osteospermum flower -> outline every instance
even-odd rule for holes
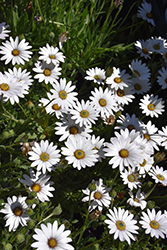
[[[64,62],[64,59],[65,57],[62,52],[59,52],[59,49],[56,47],[50,46],[47,42],[46,47],[40,47],[39,50],[40,48],[39,54],[42,54],[39,56],[39,60],[43,60],[44,61],[48,64],[53,63],[55,65],[59,64],[60,62]]]
[[[155,25],[154,21],[152,17],[152,12],[151,14],[152,10],[152,6],[151,3],[148,3],[144,0],[144,1],[139,8],[137,15],[138,17],[144,19],[142,20],[147,20],[147,22],[151,23],[154,27]]]
[[[136,42],[135,45],[137,49],[137,53],[141,54],[139,55],[145,58],[146,59],[151,59],[150,54],[151,54],[148,42],[148,40],[145,41],[143,40],[138,39],[140,40]]]
[[[137,131],[140,131],[141,129],[141,125],[138,119],[134,113],[131,117],[127,112],[125,117],[124,115],[119,116],[119,119],[117,120],[118,126],[115,127],[115,129],[124,129],[128,128],[129,131],[133,130],[133,129]]]
[[[134,240],[135,240],[135,238],[133,234],[138,234],[137,230],[140,228],[136,225],[137,223],[137,221],[133,219],[134,214],[128,214],[128,210],[122,209],[119,207],[117,210],[114,206],[113,210],[109,209],[109,213],[111,213],[106,215],[110,218],[104,221],[108,226],[109,230],[109,234],[114,234],[114,240],[118,238],[119,238],[120,241],[127,241],[130,246],[131,243],[131,239]]]
[[[151,83],[146,80],[142,80],[138,78],[134,77],[131,79],[131,84],[133,91],[137,94],[141,94],[146,93],[150,90],[151,86]]]
[[[27,42],[25,42],[25,39],[21,40],[20,44],[19,41],[18,35],[15,40],[11,37],[8,39],[10,39],[10,43],[9,41],[6,41],[6,43],[2,42],[3,46],[0,46],[0,54],[4,54],[3,55],[1,58],[1,60],[5,60],[5,64],[8,64],[11,60],[13,65],[18,64],[25,64],[25,61],[29,61],[29,57],[30,59],[31,57],[32,52],[27,50],[33,47],[27,44],[30,44]]]
[[[56,66],[52,63],[48,64],[45,62],[36,61],[38,62],[36,63],[35,64],[35,68],[33,68],[33,72],[34,71],[37,73],[39,73],[34,76],[35,80],[36,78],[40,82],[44,81],[47,85],[49,83],[53,84],[55,81],[55,80],[59,78],[59,75],[61,75],[61,72],[58,71],[61,71],[61,68],[57,66]]]
[[[145,209],[145,208],[147,204],[148,203],[144,200],[146,196],[142,191],[141,193],[141,189],[138,189],[137,193],[134,195],[130,190],[129,194],[131,198],[128,199],[127,202],[129,204],[132,206],[136,207],[140,207],[142,210]]]
[[[27,224],[28,219],[29,221],[29,216],[25,214],[26,210],[28,209],[28,205],[25,202],[25,201],[27,198],[28,197],[24,197],[18,196],[19,197],[13,196],[12,198],[8,197],[7,199],[8,203],[5,203],[4,209],[3,207],[0,211],[0,212],[6,214],[4,218],[6,221],[6,222],[5,226],[9,226],[9,232],[12,231],[16,231],[16,230],[20,223],[22,226],[26,226]]]
[[[95,164],[98,160],[98,154],[96,154],[96,150],[94,149],[94,145],[92,145],[91,141],[83,137],[79,137],[77,140],[73,137],[70,138],[69,137],[65,143],[66,147],[62,147],[62,154],[65,155],[65,158],[68,162],[68,164],[72,164],[75,169],[76,167],[79,171],[81,168],[85,168],[86,166],[91,167],[95,165]]]
[[[0,24],[0,39],[7,39],[5,38],[9,36],[10,35],[6,34],[10,32],[10,30],[5,29],[9,26],[5,24],[7,23],[3,22],[1,23]]]
[[[166,39],[159,37],[150,37],[152,38],[148,39],[148,44],[150,48],[150,51],[153,52],[160,54],[161,54],[165,53],[167,44]]]
[[[45,174],[40,174],[42,173],[37,171],[36,173],[36,175],[34,170],[30,169],[30,178],[28,175],[24,174],[23,177],[26,179],[20,179],[19,181],[24,184],[28,186],[30,191],[35,191],[39,200],[42,202],[47,201],[49,201],[49,197],[53,197],[53,194],[49,191],[54,191],[55,189],[56,188],[49,186],[55,183],[50,181],[49,182],[50,176]]]
[[[150,156],[149,158],[143,160],[143,163],[139,164],[136,165],[138,173],[140,173],[138,174],[144,178],[145,178],[145,176],[149,171],[152,167],[154,162],[154,158]]]
[[[113,72],[111,76],[106,79],[106,83],[109,84],[111,89],[115,89],[116,90],[120,89],[124,89],[124,87],[129,87],[131,82],[130,77],[130,75],[125,72],[127,71],[123,70],[122,71],[118,68],[113,67]]]
[[[124,184],[127,184],[129,189],[132,190],[134,189],[132,188],[137,188],[141,186],[141,184],[139,180],[138,181],[139,176],[138,178],[138,173],[135,172],[133,168],[131,169],[132,168],[127,169],[129,170],[125,169],[120,173],[120,175]]]
[[[167,186],[167,170],[164,170],[163,167],[155,166],[156,167],[152,167],[150,171],[148,173],[155,181],[155,183],[160,183],[164,186]]]
[[[43,174],[45,174],[47,169],[50,173],[51,170],[54,170],[53,165],[57,163],[59,161],[60,153],[59,155],[60,150],[55,150],[57,149],[57,145],[53,146],[53,142],[52,142],[49,144],[48,140],[44,141],[42,140],[40,143],[40,144],[36,142],[34,143],[34,147],[32,147],[32,151],[28,152],[29,156],[30,154],[29,160],[33,161],[34,162],[30,165],[33,167],[37,166],[37,170],[39,171],[42,169]]]
[[[157,77],[157,81],[161,87],[162,89],[166,89],[167,87],[167,68],[162,67],[162,69],[157,72],[162,76],[159,76]]]
[[[105,153],[103,149],[104,149],[105,145],[105,140],[103,137],[101,140],[100,136],[96,137],[94,136],[96,135],[92,135],[91,140],[92,144],[94,145],[94,149],[96,149],[97,153],[99,156],[98,161],[102,162],[102,158],[103,159],[107,158],[105,157]]]
[[[86,101],[86,103],[82,98],[81,102],[77,101],[76,105],[73,107],[76,109],[71,109],[70,112],[72,116],[71,118],[75,120],[77,124],[79,124],[81,126],[85,125],[86,126],[92,126],[92,123],[95,124],[95,122],[98,118],[99,115],[97,111],[93,105],[90,101]]]
[[[92,103],[98,111],[99,112],[101,116],[108,116],[112,114],[112,115],[114,114],[113,111],[115,112],[118,111],[117,104],[115,100],[114,96],[111,91],[107,88],[103,91],[104,90],[100,87],[99,89],[95,88],[94,91],[91,91],[92,96],[90,96],[91,101]]]
[[[154,237],[158,238],[160,237],[164,239],[167,232],[167,217],[160,211],[159,210],[157,214],[155,210],[153,207],[152,211],[149,209],[147,209],[147,213],[143,212],[142,213],[141,220],[139,222],[142,226],[142,228],[146,229],[145,233],[147,234],[151,234],[151,238],[152,237],[156,236]]]
[[[89,75],[84,78],[87,80],[94,81],[96,83],[101,84],[102,82],[102,85],[105,79],[105,70],[97,67],[90,69],[86,71],[86,74]]]
[[[132,88],[131,87],[127,87],[123,89],[119,89],[116,91],[114,91],[114,97],[116,101],[119,105],[121,105],[129,104],[129,102],[132,102],[135,97],[133,94],[134,94],[134,92]],[[121,108],[120,106],[118,107]]]
[[[92,183],[95,184],[96,188],[95,190],[91,192],[89,188],[87,188],[84,190],[81,191],[87,196],[82,199],[83,202],[88,202],[90,198],[90,201],[93,201],[90,204],[89,209],[88,207],[89,212],[90,212],[96,208],[97,206],[99,211],[102,211],[103,207],[103,205],[108,208],[110,204],[111,200],[111,198],[109,194],[109,190],[110,192],[111,188],[106,188],[106,187],[103,183],[103,181],[100,177],[99,181],[96,181],[92,180]]]
[[[18,79],[19,82],[23,81],[23,85],[27,85],[28,86],[32,85],[33,79],[31,77],[30,72],[27,72],[27,69],[24,69],[23,72],[21,68],[16,69],[18,68],[14,67],[13,66],[13,70],[9,68],[7,73],[7,71],[3,72],[5,73],[5,75],[9,76],[13,75],[14,77]]]
[[[136,60],[132,60],[131,64],[129,66],[133,74],[133,76],[138,78],[142,80],[148,80],[151,74],[148,68],[145,63],[142,63],[142,61],[137,59]]]
[[[141,99],[139,104],[141,109],[142,109],[142,113],[146,114],[146,116],[149,116],[159,118],[157,117],[163,113],[161,112],[164,112],[165,111],[164,106],[165,108],[164,104],[164,100],[163,102],[162,98],[158,98],[158,95],[154,96],[152,93],[151,95],[147,94],[148,95],[143,96],[143,99]]]
[[[66,83],[66,78],[61,78],[59,82],[55,80],[55,84],[52,84],[53,89],[50,90],[51,94],[52,92],[52,97],[62,108],[67,110],[70,106],[71,108],[77,100],[76,95],[77,97],[78,93],[73,91],[75,89],[75,85],[72,85],[72,81],[68,81],[70,82]]]
[[[33,243],[32,242],[31,247],[36,248],[36,250],[42,250],[40,249],[51,250],[74,250],[74,247],[69,244],[67,244],[73,240],[67,236],[69,236],[71,232],[70,230],[65,230],[65,227],[63,223],[58,229],[58,222],[56,221],[54,221],[53,226],[51,223],[47,223],[47,225],[41,224],[41,229],[36,228],[35,231],[36,235],[35,233],[32,237],[37,241]]]

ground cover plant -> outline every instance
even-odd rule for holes
[[[166,160],[167,138],[166,92],[167,88],[167,46],[166,35],[156,15],[162,12],[166,21],[166,11],[159,9],[150,1],[105,1],[83,0],[69,1],[59,0],[44,1],[36,0],[30,2],[14,0],[1,1],[0,32],[0,118],[0,159],[0,249],[9,250],[14,249],[63,250],[76,250],[157,249],[166,249],[167,221],[167,198],[166,194],[167,178]]]

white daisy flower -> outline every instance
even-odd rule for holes
[[[134,100],[135,96],[134,95],[133,96],[134,92],[131,87],[127,87],[123,89],[119,89],[116,91],[114,91],[114,97],[118,104],[121,105],[129,104],[130,101],[131,103],[133,98]],[[119,107],[120,109],[120,106]]]
[[[87,80],[94,81],[94,83],[103,84],[105,83],[103,83],[106,77],[105,74],[105,70],[97,67],[94,68],[90,69],[86,71],[86,74],[89,75],[84,78]]]
[[[105,145],[105,140],[104,138],[100,139],[100,136],[96,137],[94,136],[96,135],[92,135],[91,140],[92,144],[94,145],[94,149],[98,150],[97,151],[98,156],[99,155],[98,161],[102,162],[102,158],[103,159],[107,158],[105,157],[105,153],[103,149],[104,149]]]
[[[132,87],[134,92],[137,94],[141,94],[146,93],[150,90],[151,86],[151,83],[146,80],[142,80],[138,78],[134,77],[130,80],[132,81],[131,84]]]
[[[58,222],[56,221],[54,221],[53,226],[51,223],[47,223],[47,225],[41,224],[41,229],[36,228],[34,229],[36,234],[35,233],[32,237],[37,241],[31,244],[31,246],[37,250],[45,249],[46,250],[74,250],[74,247],[69,244],[67,244],[73,240],[69,237],[68,237],[71,233],[71,231],[69,230],[65,230],[65,227],[63,223],[58,229]]]
[[[98,118],[99,114],[93,105],[90,101],[86,101],[86,103],[82,98],[81,102],[77,101],[75,106],[73,107],[76,109],[72,109],[71,108],[70,113],[72,116],[71,118],[75,120],[77,124],[79,124],[81,126],[85,125],[86,126],[92,126],[92,123],[95,124],[95,122]]]
[[[59,82],[56,80],[55,79],[55,84],[52,84],[53,89],[50,90],[51,94],[52,92],[52,97],[62,108],[67,110],[68,108],[73,106],[75,105],[75,101],[77,101],[76,95],[77,97],[78,93],[77,92],[73,92],[74,88],[75,90],[75,85],[72,85],[72,81],[68,81],[70,82],[66,83],[66,78],[60,78],[60,82]]]
[[[127,241],[130,246],[131,242],[131,239],[134,240],[135,240],[135,236],[134,238],[133,234],[138,234],[137,230],[140,228],[136,225],[137,223],[137,221],[133,219],[134,214],[127,214],[129,213],[128,210],[122,209],[119,207],[117,210],[114,206],[113,210],[109,209],[109,213],[111,213],[106,215],[110,218],[104,221],[108,226],[109,230],[109,234],[114,234],[114,239],[115,241],[118,237],[120,241]]]
[[[124,87],[129,87],[131,82],[130,77],[130,75],[126,73],[126,70],[122,70],[121,72],[120,68],[117,68],[113,67],[113,72],[111,76],[106,79],[106,84],[109,84],[111,88],[111,89],[115,89],[117,91],[119,89],[124,89]]]
[[[19,41],[18,35],[15,40],[11,37],[8,39],[10,39],[10,43],[9,41],[6,41],[6,43],[2,42],[3,46],[0,46],[0,54],[4,54],[3,55],[1,58],[1,60],[6,60],[5,63],[6,64],[8,64],[11,60],[13,65],[18,64],[25,64],[25,61],[29,61],[29,57],[30,59],[31,57],[32,52],[27,50],[33,47],[27,44],[30,44],[27,42],[25,42],[25,39],[21,40],[20,44]]]
[[[62,154],[65,155],[65,158],[68,162],[68,164],[72,164],[75,169],[76,167],[79,171],[81,168],[85,168],[86,166],[91,167],[95,165],[95,164],[98,160],[98,154],[96,154],[96,150],[94,149],[94,145],[92,145],[91,141],[87,139],[84,137],[79,137],[76,141],[75,137],[69,137],[65,143],[66,147],[62,147],[61,150],[62,150]]]
[[[139,178],[138,173],[135,173],[134,168],[130,169],[132,168],[128,168],[128,170],[124,169],[120,174],[121,177],[124,184],[127,184],[129,189],[132,190],[135,188],[141,187],[141,182],[137,179]]]
[[[151,3],[148,3],[144,0],[140,7],[139,8],[137,15],[138,17],[144,19],[142,20],[147,20],[147,22],[151,23],[154,27],[155,25],[154,21],[152,17],[152,12],[151,14],[152,10],[152,6]]]
[[[14,67],[13,66],[13,70],[9,68],[7,73],[7,71],[3,72],[8,76],[12,75],[13,74],[15,78],[17,78],[19,82],[24,81],[24,85],[30,86],[31,84],[32,86],[33,79],[31,77],[30,72],[27,72],[27,69],[24,69],[23,72],[21,68],[16,69],[18,68]]]
[[[55,134],[60,135],[62,136],[59,139],[59,141],[63,141],[68,138],[71,137],[75,137],[76,139],[81,136],[82,137],[90,138],[91,137],[89,133],[93,132],[91,131],[93,130],[88,127],[83,126],[78,126],[80,125],[76,124],[75,120],[71,119],[71,115],[69,114],[65,115],[61,118],[61,122],[56,122],[56,125],[55,130],[56,130]]]
[[[138,189],[138,190],[135,196],[130,190],[129,194],[131,198],[128,199],[127,202],[129,204],[132,206],[136,207],[140,207],[142,210],[145,209],[145,208],[147,204],[148,203],[144,200],[146,196],[142,191],[141,193],[141,189]]]
[[[143,149],[142,151],[141,146],[134,141],[129,137],[125,137],[125,135],[119,135],[119,137],[117,132],[117,137],[112,137],[110,140],[111,143],[106,142],[105,144],[107,147],[108,148],[104,148],[105,153],[106,151],[105,156],[107,156],[112,157],[109,162],[112,166],[112,168],[115,168],[119,166],[121,172],[122,171],[124,170],[124,167],[132,166],[133,167],[135,163],[142,163],[144,158]]]
[[[1,23],[0,24],[0,39],[7,39],[5,38],[9,36],[10,35],[6,34],[10,32],[10,30],[5,29],[9,26],[5,24],[7,23],[3,22]]]
[[[42,140],[39,145],[36,141],[34,144],[34,147],[32,147],[32,151],[29,151],[28,154],[30,155],[29,160],[33,161],[34,162],[30,165],[33,167],[37,166],[37,171],[39,171],[42,169],[43,174],[45,174],[47,169],[50,173],[51,170],[54,170],[53,165],[57,163],[58,163],[60,155],[60,153],[59,155],[60,150],[55,150],[57,149],[57,145],[53,146],[53,142],[52,142],[49,144],[48,140],[44,141]]]
[[[138,78],[142,80],[148,80],[151,74],[149,69],[148,68],[145,63],[142,63],[142,61],[137,59],[136,60],[132,60],[131,64],[129,66],[133,74],[133,76]]]
[[[167,232],[167,219],[164,214],[160,211],[159,210],[157,214],[155,210],[153,207],[152,211],[149,209],[147,209],[147,213],[143,212],[142,213],[141,220],[139,222],[142,226],[142,228],[146,229],[145,233],[147,234],[151,234],[151,238],[152,237],[156,236],[154,237],[158,238],[160,237],[164,239],[165,237],[164,233],[165,235]]]
[[[112,114],[112,115],[114,114],[113,111],[116,112],[118,111],[117,104],[114,98],[114,96],[111,91],[107,88],[103,91],[104,90],[100,87],[99,89],[95,88],[94,91],[91,91],[92,96],[90,96],[91,101],[92,103],[98,111],[99,112],[101,116],[108,116]]]
[[[24,86],[24,81],[20,82],[19,82],[17,78],[16,78],[12,75],[7,76],[0,73],[0,97],[3,93],[3,97],[6,99],[5,102],[9,99],[12,105],[16,102],[17,103],[19,103],[19,98],[24,98],[24,94],[28,94],[27,86],[25,84]]]
[[[139,164],[136,165],[138,173],[140,173],[138,174],[144,178],[145,178],[146,174],[149,172],[152,167],[154,163],[154,158],[150,156],[149,158],[143,160],[143,163]]]
[[[46,47],[40,47],[39,50],[40,48],[39,54],[41,54],[41,56],[39,56],[39,60],[43,60],[44,61],[48,64],[53,63],[55,65],[59,65],[60,62],[64,62],[64,59],[65,57],[62,52],[59,52],[59,49],[56,47],[50,46],[47,42]]]
[[[167,44],[166,39],[159,37],[150,37],[152,38],[148,39],[148,46],[150,47],[150,51],[153,52],[155,52],[159,54],[163,54],[166,50]]]
[[[56,66],[52,63],[48,64],[45,62],[36,61],[38,62],[36,63],[35,64],[35,68],[33,68],[33,72],[34,71],[37,73],[39,73],[34,76],[35,80],[36,78],[40,82],[44,81],[47,85],[49,83],[53,84],[56,80],[57,79],[59,78],[59,75],[61,75],[61,72],[58,71],[61,71],[61,68],[57,66]]]
[[[136,131],[140,131],[141,129],[141,124],[139,120],[138,119],[134,113],[131,117],[127,112],[125,117],[124,115],[119,116],[119,119],[117,121],[118,126],[115,127],[115,129],[124,129],[128,128],[129,132],[130,131],[134,129]]]
[[[87,196],[82,199],[83,202],[88,202],[90,198],[90,201],[93,201],[90,204],[89,209],[88,207],[89,212],[90,212],[96,208],[97,206],[99,211],[102,211],[103,207],[104,206],[108,208],[110,204],[111,200],[109,193],[111,189],[112,188],[106,188],[106,187],[103,183],[103,181],[100,177],[99,181],[96,181],[92,180],[92,183],[95,183],[96,187],[96,189],[95,190],[91,192],[89,188],[87,188],[84,190],[81,191]]]
[[[7,219],[5,226],[9,226],[9,232],[12,231],[16,231],[16,230],[19,225],[19,222],[22,226],[26,226],[27,225],[27,221],[30,219],[28,215],[25,214],[25,213],[28,208],[28,206],[25,202],[25,201],[27,198],[28,197],[24,197],[18,196],[19,197],[13,196],[12,198],[8,197],[7,199],[8,203],[5,203],[4,209],[3,207],[0,211],[0,212],[6,214],[4,218],[6,221]]]
[[[162,131],[158,131],[158,132],[161,137],[161,145],[163,148],[164,146],[167,151],[167,125],[166,127],[162,127]]]
[[[150,52],[149,43],[148,45],[148,40],[144,41],[145,40],[140,40],[139,38],[139,41],[136,41],[135,45],[137,49],[137,53],[141,54],[139,55],[145,58],[146,59],[151,59],[150,54],[153,52]]]
[[[157,72],[162,76],[158,76],[157,78],[158,80],[157,81],[161,87],[162,89],[166,89],[167,87],[167,68],[162,67],[162,69]]]
[[[146,114],[146,116],[149,116],[159,118],[157,117],[163,113],[161,112],[164,112],[165,111],[164,106],[165,108],[164,104],[164,100],[163,102],[162,98],[158,98],[158,95],[154,96],[152,93],[151,95],[147,94],[148,95],[143,96],[143,99],[141,99],[139,104],[141,109],[142,109],[142,113]]]
[[[36,175],[34,170],[31,169],[29,170],[30,174],[30,178],[28,175],[24,174],[23,177],[26,179],[19,179],[20,182],[28,186],[30,191],[35,191],[39,200],[42,202],[47,201],[49,201],[49,197],[53,197],[53,194],[49,191],[54,191],[55,189],[56,188],[49,186],[55,183],[50,181],[49,182],[50,176],[45,174],[40,174],[42,173],[37,171],[36,173]]]
[[[152,168],[148,173],[155,181],[155,183],[160,183],[164,186],[167,186],[167,170],[164,170],[163,167],[155,166],[156,167],[152,167]]]

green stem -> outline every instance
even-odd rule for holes
[[[148,194],[146,195],[145,199],[149,198],[148,197],[153,191],[157,185],[157,183],[155,183],[155,184]]]
[[[46,25],[45,22],[43,15],[41,11],[40,5],[38,0],[36,0],[36,1],[41,18],[42,16],[42,20],[43,20],[45,25]]]
[[[148,243],[150,239],[150,234],[149,236],[143,249],[144,250],[145,250]]]
[[[88,245],[83,248],[79,249],[81,250],[84,250],[94,245],[95,244],[103,241],[111,235],[109,234],[104,237]]]
[[[24,110],[20,104],[19,102],[18,105],[23,112],[26,118],[27,118],[27,115]]]

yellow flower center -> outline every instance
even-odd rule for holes
[[[124,222],[119,220],[117,222],[116,220],[116,225],[118,230],[123,231],[124,230],[126,226]]]
[[[31,188],[33,191],[38,192],[41,190],[41,186],[40,185],[35,183],[35,184],[32,185]]]
[[[67,94],[66,91],[62,90],[59,92],[59,97],[64,100],[67,98]]]
[[[105,99],[100,99],[99,102],[100,106],[104,107],[104,105],[105,107],[107,103]]]
[[[95,192],[94,194],[94,198],[100,200],[102,198],[102,194],[99,192]]]
[[[161,48],[159,44],[154,44],[153,47],[155,50],[159,50]]]
[[[49,55],[50,60],[51,59],[55,59],[56,58],[55,55]]]
[[[7,83],[4,83],[0,84],[0,89],[4,91],[10,90],[9,89],[9,85]]]
[[[157,221],[153,220],[150,222],[150,226],[154,229],[158,229],[159,227],[159,223]]]
[[[101,76],[100,75],[96,75],[95,74],[94,79],[99,80],[101,79]]]
[[[129,176],[127,177],[129,181],[130,182],[134,182],[135,180],[135,176],[133,174],[129,174],[131,175],[127,175]]]
[[[117,94],[119,97],[123,97],[124,95],[124,91],[120,89],[118,91],[117,89]]]
[[[16,216],[20,216],[22,213],[23,212],[21,208],[20,207],[16,207],[13,212],[15,215]]]
[[[20,54],[19,50],[15,49],[12,51],[12,55],[14,56],[18,56]]]
[[[165,179],[163,175],[159,174],[156,176],[159,180],[163,180],[162,181]]]
[[[139,199],[135,198],[133,200],[138,203],[139,203]]]
[[[152,18],[152,14],[150,13],[148,13],[146,14],[147,18],[151,19]]]
[[[60,110],[61,108],[58,104],[54,104],[53,106],[52,104],[52,109],[56,110]]]
[[[120,77],[116,77],[115,79],[114,77],[114,82],[118,84],[122,82],[120,81],[122,81]]]
[[[50,238],[48,241],[48,246],[51,248],[55,248],[57,246],[57,242],[54,238]]]
[[[72,126],[71,128],[70,126],[69,133],[74,135],[78,133],[78,128],[74,126]]]
[[[84,151],[80,150],[76,150],[74,153],[74,156],[79,160],[84,158],[85,156],[85,155]]]
[[[44,73],[45,76],[50,76],[51,74],[51,70],[49,69],[44,69],[43,73]]]
[[[130,131],[136,128],[132,125],[128,125],[127,127],[129,130]]]
[[[144,54],[148,54],[149,51],[147,50],[149,49],[143,48],[142,51]]]
[[[139,165],[142,167],[144,167],[146,165],[147,161],[144,159],[142,164]]]
[[[134,87],[136,90],[140,90],[141,89],[141,85],[139,84],[135,84]]]
[[[125,158],[127,158],[129,154],[127,150],[125,149],[123,149],[119,151],[119,153],[120,157]]]
[[[134,70],[134,72],[139,78],[140,74],[137,70]]]
[[[43,152],[40,156],[41,161],[45,162],[48,161],[49,157],[49,155],[45,152]]]
[[[87,110],[83,110],[80,112],[80,116],[83,118],[87,118],[89,116],[89,112]]]
[[[150,140],[150,136],[147,134],[142,135],[144,136],[144,139],[147,139],[148,142]]]
[[[149,104],[148,104],[147,108],[151,111],[153,111],[155,109],[155,105],[151,103]]]

